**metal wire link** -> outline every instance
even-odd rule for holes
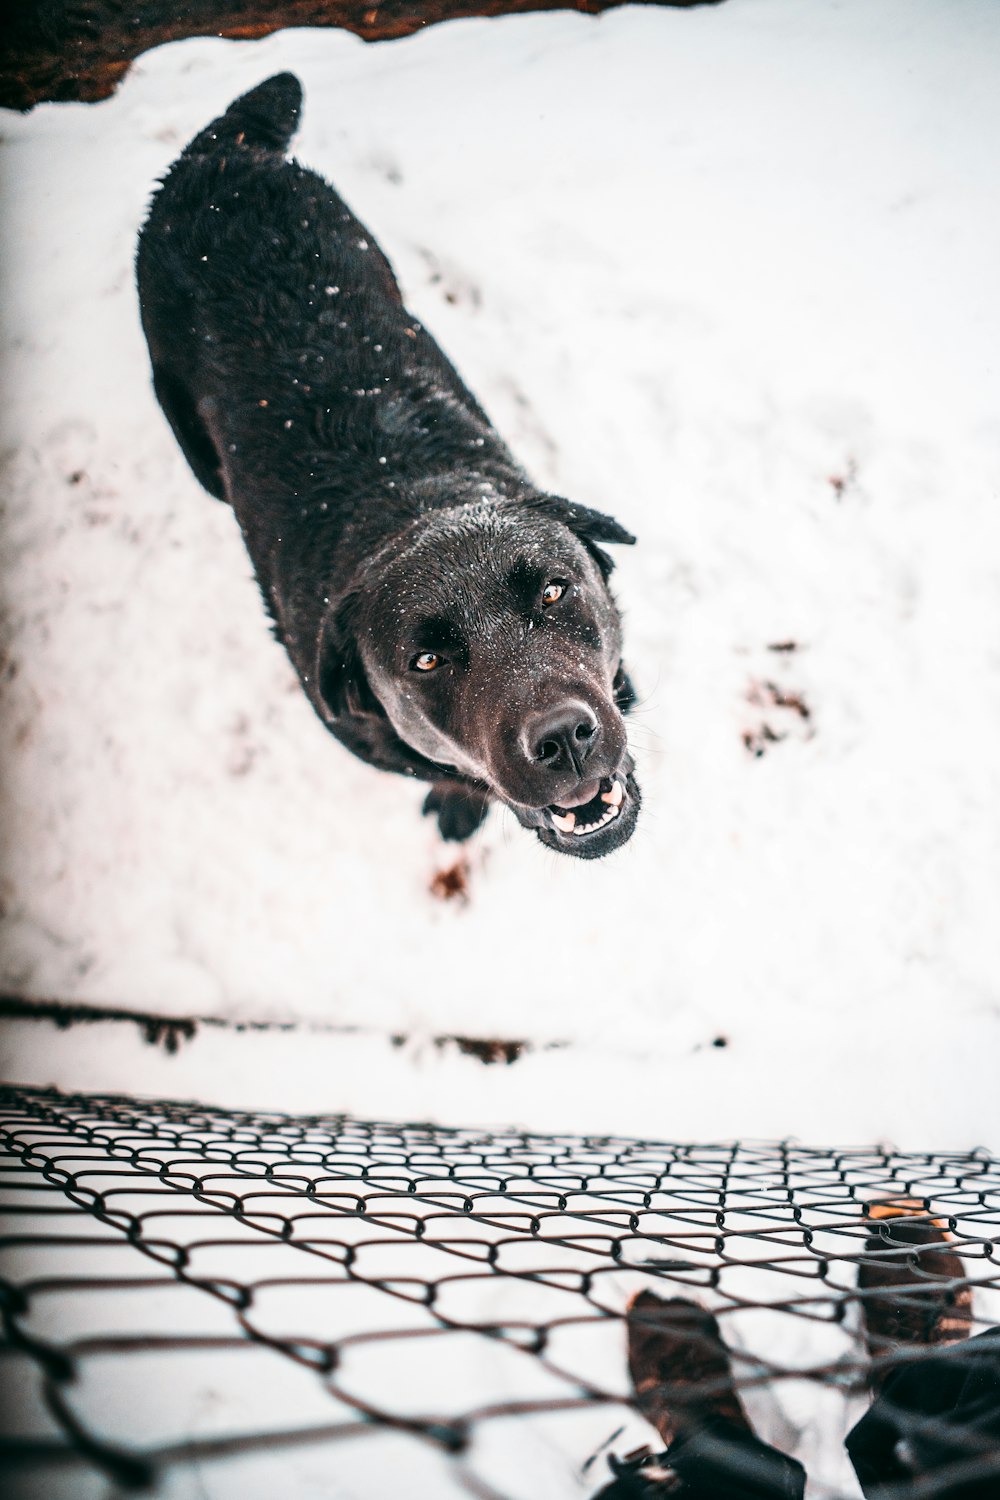
[[[964,1274],[943,1291],[953,1302],[973,1287],[972,1332],[1000,1322],[1000,1163],[985,1152],[908,1154],[880,1148],[814,1149],[784,1142],[702,1145],[367,1122],[339,1115],[300,1117],[28,1089],[0,1089],[4,1232],[0,1240],[0,1294],[4,1331],[0,1374],[7,1417],[1,1462],[16,1495],[107,1496],[109,1485],[171,1496],[470,1494],[496,1500],[588,1495],[601,1478],[593,1463],[634,1416],[622,1320],[629,1295],[644,1287],[699,1302],[719,1319],[740,1392],[781,1445],[808,1453],[817,1496],[857,1495],[839,1448],[847,1425],[864,1408],[872,1371],[859,1308],[858,1268],[901,1255],[890,1220],[870,1217],[870,1205],[890,1199],[946,1228]],[[911,1250],[913,1300],[931,1284]]]

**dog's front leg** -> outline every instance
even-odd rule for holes
[[[490,803],[489,793],[472,783],[457,781],[442,781],[434,784],[423,804],[423,815],[436,815],[441,836],[444,840],[460,842],[466,840],[481,826],[487,815]]]

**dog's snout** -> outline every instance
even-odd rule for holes
[[[572,768],[579,776],[600,735],[600,727],[594,714],[587,706],[579,703],[563,704],[558,710],[532,720],[526,727],[524,742],[528,758],[555,772],[564,772]]]

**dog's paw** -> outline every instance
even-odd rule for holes
[[[448,783],[441,783],[434,786],[425,799],[422,811],[425,816],[436,815],[441,836],[446,841],[462,842],[472,836],[483,823],[489,810],[489,798],[475,790]]]

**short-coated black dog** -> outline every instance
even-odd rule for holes
[[[601,545],[635,540],[611,517],[540,491],[530,483],[435,342],[403,305],[391,267],[368,232],[324,181],[285,156],[302,105],[299,81],[286,72],[244,95],[190,143],[158,188],[140,238],[137,265],[141,309],[157,396],[196,478],[235,511],[274,625],[317,712],[342,744],[373,765],[433,782],[425,804],[445,838],[464,839],[477,829],[495,798],[553,849],[583,857],[599,857],[628,841],[641,804],[622,716],[634,697],[622,660],[621,622],[607,582],[613,564]]]

